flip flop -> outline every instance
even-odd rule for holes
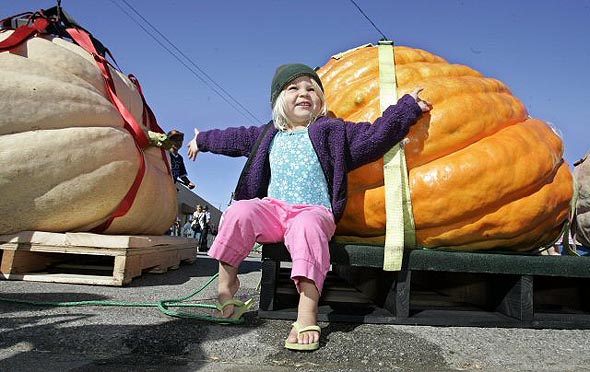
[[[254,302],[255,301],[251,298],[244,302],[237,299],[232,299],[228,300],[223,303],[216,306],[217,310],[223,315],[224,310],[227,306],[234,305],[234,311],[232,315],[227,319],[239,320],[242,316],[242,315],[250,309]]]
[[[285,348],[292,350],[296,350],[311,351],[319,349],[320,344],[318,342],[307,344],[292,343],[287,340],[285,342]],[[292,326],[297,332],[298,341],[302,333],[314,331],[321,334],[321,328],[317,325],[313,325],[305,327],[301,327],[297,322],[294,322]]]

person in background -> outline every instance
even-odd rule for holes
[[[396,105],[389,106],[375,122],[354,123],[327,116],[327,107],[320,78],[311,67],[301,64],[279,65],[271,85],[271,104],[273,121],[267,125],[210,130],[201,132],[195,128],[195,137],[190,141],[188,155],[193,161],[200,151],[232,156],[249,156],[235,192],[236,202],[225,211],[217,236],[208,254],[219,261],[218,296],[218,312],[220,317],[239,318],[251,305],[250,301],[242,302],[233,298],[240,287],[237,268],[248,255],[255,243],[273,243],[283,241],[291,256],[292,262],[291,278],[295,283],[299,296],[297,318],[285,342],[285,348],[296,350],[315,350],[319,348],[320,328],[317,324],[318,305],[325,279],[330,267],[329,242],[344,211],[347,199],[347,172],[383,157],[391,147],[403,139],[422,114],[430,110],[431,104],[419,98],[420,87],[400,98]]]
[[[193,214],[193,218],[191,226],[193,231],[194,231],[193,238],[197,240],[197,249],[201,250],[200,249],[200,240],[204,227],[205,216],[202,205],[196,205],[196,209]]]
[[[184,134],[177,130],[172,130],[167,133],[167,136],[170,141],[172,145],[171,149],[169,150],[170,158],[170,163],[172,174],[173,181],[182,183],[190,189],[194,188],[196,185],[189,180],[182,156],[178,152],[180,148],[182,148],[184,138]]]
[[[210,229],[210,220],[211,218],[208,206],[204,206],[203,209],[204,221],[199,242],[199,251],[203,252],[207,252],[209,250],[208,243],[208,236]]]
[[[183,226],[182,229],[182,236],[188,238],[192,237],[193,236],[193,232],[191,224],[191,219],[189,218]]]
[[[167,235],[174,236],[181,236],[181,230],[180,221],[178,217],[176,217],[174,222],[172,226],[171,226]]]

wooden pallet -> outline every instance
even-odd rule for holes
[[[121,236],[84,233],[52,233],[37,231],[25,231],[11,235],[0,235],[1,262],[0,267],[0,278],[14,280],[121,286],[129,283],[144,272],[161,273],[177,268],[182,261],[193,263],[196,259],[196,245],[194,239],[166,236]]]
[[[332,265],[320,304],[318,317],[320,321],[333,321],[441,326],[515,327],[528,328],[590,328],[590,257],[548,256],[416,250],[405,253],[401,272],[385,272],[381,269],[383,260],[383,247],[333,244],[330,248]],[[263,318],[284,319],[296,319],[298,296],[289,275],[289,255],[282,243],[263,246],[262,279],[259,316]]]

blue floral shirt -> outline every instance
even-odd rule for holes
[[[271,145],[269,158],[271,171],[271,177],[268,192],[269,197],[284,201],[296,205],[322,205],[331,210],[331,206],[327,182],[316,153],[310,140],[308,130],[290,132],[280,132],[275,136]]]

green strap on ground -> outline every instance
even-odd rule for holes
[[[209,321],[219,323],[228,323],[239,324],[244,322],[243,318],[237,319],[224,319],[206,315],[199,315],[181,311],[171,310],[170,308],[178,307],[193,308],[217,309],[217,305],[197,303],[192,302],[190,303],[185,302],[201,292],[217,278],[219,274],[215,274],[202,286],[192,293],[184,297],[177,299],[171,299],[154,302],[129,302],[107,301],[96,300],[84,301],[62,302],[38,301],[26,300],[0,297],[0,302],[15,303],[40,306],[67,307],[88,306],[105,306],[128,307],[157,307],[163,314],[174,317],[186,318]]]

